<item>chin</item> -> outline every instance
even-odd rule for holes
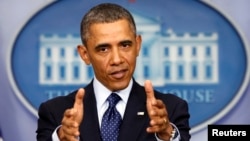
[[[125,89],[128,85],[129,83],[129,81],[124,81],[120,82],[115,82],[112,87],[113,87],[113,90],[116,91]]]

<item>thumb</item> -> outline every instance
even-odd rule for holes
[[[154,102],[155,100],[155,98],[152,84],[150,80],[146,80],[144,84],[145,90],[147,97],[147,101],[150,102]]]
[[[77,109],[82,108],[83,104],[83,100],[85,92],[83,88],[80,88],[77,93],[75,97],[74,108]]]
[[[75,97],[75,100],[73,108],[77,111],[77,113],[75,117],[75,120],[79,123],[81,123],[83,116],[84,110],[83,103],[83,99],[85,94],[85,90],[82,88],[80,88],[77,93]]]

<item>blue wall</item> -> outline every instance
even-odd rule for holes
[[[9,78],[11,77],[9,59],[10,61],[10,55],[13,44],[20,31],[26,23],[34,14],[52,1],[46,0],[32,1],[34,0],[1,0],[0,3],[0,91],[0,134],[4,141],[34,141],[36,136],[35,132],[37,125],[36,126],[37,117],[32,113],[33,109],[26,108],[28,104],[22,96],[15,94],[15,89],[14,91],[13,86],[15,82]],[[250,27],[250,17],[248,13],[250,12],[250,0],[241,0],[237,1],[233,0],[208,0],[208,2],[216,7],[231,19],[238,28],[243,36],[247,44],[248,50],[249,50],[250,35],[249,31]],[[250,112],[248,112],[248,107],[250,107],[250,86],[248,83],[246,87],[243,93],[244,93],[234,106],[224,116],[210,123],[225,124],[250,124]],[[203,128],[192,134],[192,141],[207,141],[207,128]],[[205,111],[202,108],[199,112]]]

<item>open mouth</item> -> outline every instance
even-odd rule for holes
[[[126,75],[127,69],[122,69],[124,70],[115,71],[111,73],[111,76],[116,79],[120,79],[124,77]]]

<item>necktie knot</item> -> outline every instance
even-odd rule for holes
[[[101,130],[102,141],[116,141],[118,140],[118,136],[120,127],[122,120],[121,116],[117,110],[115,106],[118,102],[120,100],[121,100],[120,96],[115,93],[112,93],[107,99],[108,103],[109,101],[109,106],[105,113],[104,114],[102,119]]]
[[[115,107],[116,104],[121,100],[120,96],[115,93],[112,93],[107,99],[108,103],[109,101],[109,106],[111,107]]]

